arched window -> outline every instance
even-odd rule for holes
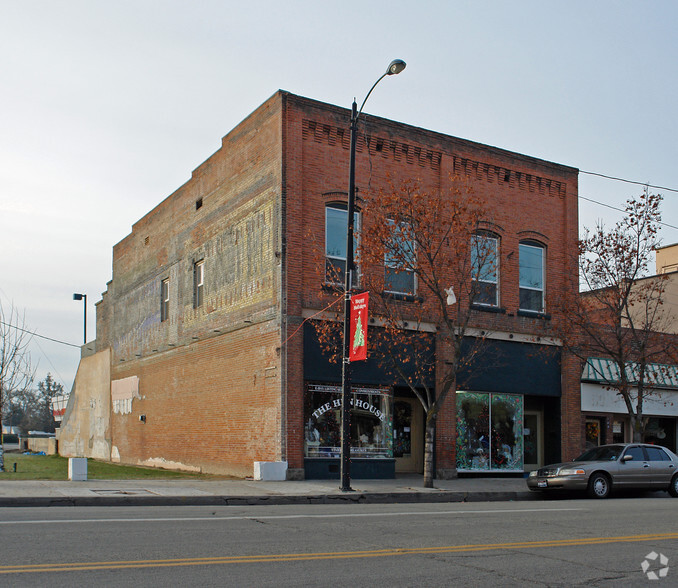
[[[487,232],[478,233],[472,237],[471,248],[472,276],[473,280],[472,289],[472,295],[473,303],[486,306],[499,306],[499,238],[495,234]]]
[[[545,274],[545,247],[541,244],[535,241],[522,241],[519,245],[519,309],[534,312],[544,312]]]
[[[325,281],[329,284],[343,285],[345,280],[347,233],[347,222],[348,216],[346,203],[328,203],[325,208],[325,254],[326,258],[325,269]],[[357,247],[360,224],[360,212],[354,212],[354,253]]]
[[[411,234],[411,225],[406,222],[396,223],[393,219],[388,219],[389,237],[385,252],[384,261],[385,272],[384,279],[384,290],[388,292],[413,296],[416,292],[416,277],[415,273],[416,263],[416,243]]]

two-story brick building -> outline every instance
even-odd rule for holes
[[[279,90],[223,138],[221,148],[195,170],[190,180],[135,224],[130,235],[113,247],[113,276],[97,307],[97,339],[82,359],[60,435],[60,453],[86,455],[126,462],[251,476],[254,461],[285,461],[289,478],[338,476],[336,424],[340,368],[328,362],[309,322],[327,303],[325,264],[345,264],[346,203],[350,111]],[[462,472],[520,471],[573,455],[581,449],[579,366],[560,353],[559,342],[551,337],[552,302],[565,288],[576,288],[577,220],[577,169],[384,119],[363,115],[357,153],[357,186],[359,194],[385,186],[389,178],[416,178],[427,190],[446,190],[453,176],[464,177],[492,210],[493,230],[484,234],[496,248],[497,269],[489,279],[492,295],[478,307],[470,334],[487,336],[488,354],[501,354],[505,361],[491,370],[484,370],[482,356],[459,377],[457,394],[448,399],[439,418],[436,436],[436,468],[440,477]],[[354,370],[356,476],[390,476],[395,471],[421,471],[423,452],[423,413],[408,389],[385,379],[378,365],[369,359]],[[324,249],[325,263],[318,263],[317,243]],[[539,352],[544,347],[553,350],[547,361]]]

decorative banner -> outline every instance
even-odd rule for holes
[[[366,360],[367,356],[367,346],[368,306],[369,294],[366,292],[351,297],[351,306],[350,319],[351,323],[349,361],[355,361]]]

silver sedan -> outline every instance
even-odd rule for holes
[[[592,498],[606,498],[612,489],[629,489],[662,490],[668,491],[672,497],[678,497],[678,456],[664,447],[646,444],[633,443],[605,445],[591,448],[571,462],[549,465],[532,471],[527,479],[527,485],[530,490],[537,491],[564,490],[586,490]]]

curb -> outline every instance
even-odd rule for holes
[[[442,491],[435,493],[414,492],[410,493],[363,493],[359,492],[342,494],[296,495],[244,496],[221,496],[217,495],[197,496],[136,496],[126,495],[122,496],[84,497],[0,497],[0,508],[11,507],[76,507],[147,506],[243,506],[337,504],[443,503],[513,501],[523,501],[540,499],[536,493],[526,492],[458,492]]]

